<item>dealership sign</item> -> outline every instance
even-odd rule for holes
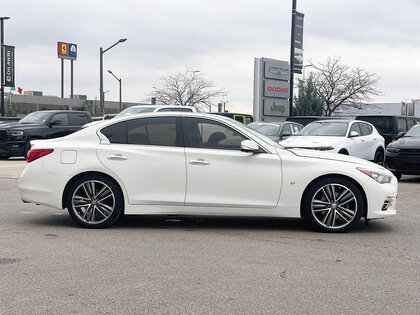
[[[254,96],[253,113],[255,121],[276,121],[281,120],[290,115],[290,110],[288,105],[290,96],[289,89],[290,67],[288,62],[284,61],[266,58],[255,58],[254,65]]]
[[[62,42],[58,42],[57,45],[57,50],[58,58],[74,60],[77,59],[77,45],[72,43]]]
[[[302,74],[303,62],[303,26],[304,14],[301,13],[296,11],[296,12],[292,13],[295,15],[294,22],[294,46],[293,59],[294,57],[293,63],[294,63],[292,71],[296,73]]]
[[[15,64],[14,51],[15,47],[14,46],[2,45],[2,49],[1,50],[3,63],[2,66],[2,86],[5,87],[14,87],[15,85]]]
[[[264,101],[264,109],[263,111],[264,115],[269,116],[289,116],[289,103],[288,99],[265,98]]]

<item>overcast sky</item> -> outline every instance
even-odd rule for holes
[[[78,58],[74,65],[74,94],[87,94],[89,99],[99,98],[99,47],[107,48],[121,38],[129,39],[104,54],[104,88],[107,100],[118,100],[118,82],[105,70],[110,69],[123,80],[123,101],[137,102],[147,100],[153,87],[159,85],[159,77],[186,69],[199,70],[204,76],[229,91],[227,109],[252,113],[253,85],[253,65],[255,56],[284,60],[289,60],[290,48],[291,0],[242,0],[238,1],[220,0],[180,0],[174,1],[152,0],[91,1],[15,0],[2,7],[2,15],[11,17],[5,24],[5,44],[16,46],[16,85],[26,90],[41,90],[46,95],[60,95],[60,61],[57,57],[57,41],[63,41],[78,44]],[[379,85],[384,95],[376,98],[376,102],[398,102],[409,97],[420,98],[420,0],[297,0],[298,11],[305,13],[304,28],[304,63],[323,61],[329,56],[341,56],[343,63],[364,68],[379,75],[381,79]],[[70,62],[66,61],[65,73],[65,95],[70,95]]]

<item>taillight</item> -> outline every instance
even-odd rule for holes
[[[33,149],[28,152],[27,158],[27,162],[29,163],[35,160],[51,153],[55,150],[53,149]]]

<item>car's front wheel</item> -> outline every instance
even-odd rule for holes
[[[348,230],[356,224],[362,216],[364,204],[362,195],[358,188],[353,183],[346,179],[339,177],[326,177],[312,184],[304,195],[303,206],[306,217],[313,227],[319,230],[327,232],[343,232]]]
[[[93,228],[101,228],[110,226],[115,223],[123,212],[123,195],[118,185],[113,181],[105,176],[97,175],[84,176],[73,182],[67,191],[66,199],[66,203],[70,216],[78,223],[84,227]]]
[[[384,153],[382,149],[377,149],[374,156],[374,160],[373,162],[380,165],[383,165],[384,159]]]

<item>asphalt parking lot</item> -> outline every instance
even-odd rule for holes
[[[420,307],[420,206],[420,176],[403,176],[399,186],[398,215],[384,220],[372,221],[368,226],[361,221],[352,232],[342,234],[326,234],[311,231],[305,223],[299,220],[240,218],[178,217],[148,217],[140,216],[124,218],[114,227],[103,230],[81,229],[71,220],[67,212],[46,207],[22,203],[18,194],[17,179],[25,164],[22,159],[0,161],[0,314],[123,314],[144,313],[167,314],[179,313],[200,314],[296,313],[309,314],[418,314]]]

